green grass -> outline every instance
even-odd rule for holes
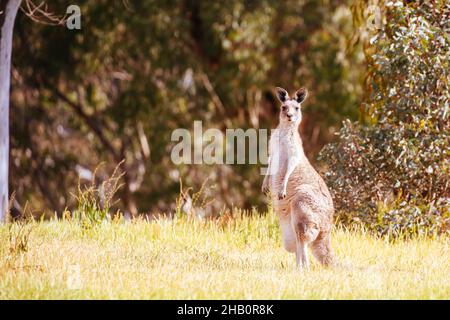
[[[84,298],[107,299],[369,299],[450,299],[448,236],[433,240],[425,238],[392,243],[383,239],[377,239],[361,231],[334,230],[333,247],[338,257],[345,266],[327,269],[313,263],[310,271],[299,272],[295,267],[295,257],[282,249],[280,232],[275,217],[269,215],[265,217],[239,217],[228,220],[224,218],[216,221],[192,221],[185,219],[125,222],[106,222],[89,229],[84,228],[76,221],[33,222],[24,226],[16,225],[0,225],[0,299],[79,299]]]

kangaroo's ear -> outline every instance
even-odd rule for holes
[[[284,89],[280,87],[276,87],[276,94],[279,101],[283,103],[284,102],[288,100],[289,98],[288,92]]]
[[[299,103],[302,103],[306,98],[308,94],[308,92],[306,88],[302,88],[298,90],[297,90],[294,96],[295,100]]]

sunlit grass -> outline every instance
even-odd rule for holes
[[[222,218],[216,221],[194,221],[184,218],[172,220],[164,219],[151,222],[142,221],[128,222],[107,222],[90,229],[83,228],[77,221],[32,222],[33,226],[25,250],[17,250],[11,243],[11,228],[6,225],[0,227],[0,299],[72,299],[85,298],[108,299],[289,299],[362,299],[370,298],[395,299],[450,299],[450,291],[448,237],[432,240],[427,238],[392,243],[382,239],[377,239],[361,231],[335,230],[333,240],[333,247],[343,266],[327,270],[314,263],[310,271],[301,273],[295,269],[295,259],[282,248],[277,222],[272,214],[265,217],[240,217],[233,219]]]

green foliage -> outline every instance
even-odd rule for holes
[[[327,178],[334,194],[338,209],[347,211],[343,220],[360,220],[378,233],[396,236],[408,236],[423,233],[437,234],[448,231],[450,215],[450,123],[449,119],[450,91],[450,40],[448,34],[450,10],[449,4],[444,1],[418,4],[414,2],[407,4],[398,1],[385,5],[386,21],[381,29],[371,36],[369,47],[368,98],[363,107],[364,121],[357,123],[345,122],[339,134],[339,141],[329,145],[324,149],[321,156],[329,162],[330,168]],[[348,212],[355,212],[349,219]]]

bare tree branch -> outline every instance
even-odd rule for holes
[[[34,21],[42,24],[51,25],[63,25],[66,21],[66,14],[61,17],[56,15],[48,10],[48,5],[44,1],[37,5],[31,0],[23,0],[21,8],[20,6],[21,11],[25,13],[28,17]]]
[[[85,122],[91,129],[99,139],[105,148],[112,154],[113,158],[117,161],[121,161],[122,159],[120,155],[114,147],[106,137],[104,133],[97,124],[96,121],[87,114],[85,112],[83,108],[80,104],[76,103],[71,100],[63,93],[59,89],[55,88],[53,90],[58,97],[69,105]]]

